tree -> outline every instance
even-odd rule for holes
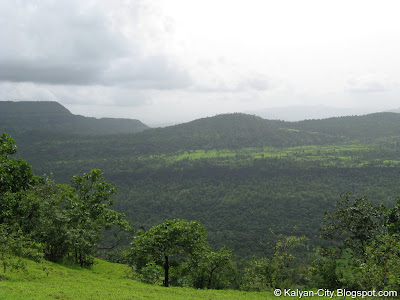
[[[15,268],[25,268],[24,262],[20,259],[22,257],[34,259],[36,261],[40,261],[42,257],[40,249],[34,242],[29,234],[24,232],[25,226],[32,216],[26,215],[27,205],[21,205],[21,201],[27,193],[40,179],[32,174],[30,165],[21,158],[17,159],[10,156],[16,153],[17,148],[13,139],[3,133],[0,137],[0,261],[3,267],[5,273],[8,267]],[[32,206],[31,210],[36,210]],[[16,258],[16,254],[20,258]]]
[[[93,257],[97,250],[98,242],[103,237],[102,230],[117,226],[126,231],[131,229],[129,223],[124,219],[124,215],[108,208],[115,202],[109,197],[116,193],[116,189],[113,185],[106,182],[103,178],[103,173],[96,169],[81,176],[74,176],[72,180],[72,186],[64,185],[56,185],[49,180],[35,190],[36,194],[40,200],[42,222],[37,226],[35,231],[36,237],[44,246],[46,257],[51,260],[57,260],[66,256],[82,266],[88,266],[93,264]]]
[[[196,288],[205,288],[210,289],[223,288],[229,285],[235,275],[235,268],[232,262],[233,254],[233,250],[225,247],[215,252],[211,251],[204,253],[202,257],[196,266],[191,266],[191,275],[193,278],[193,286]]]
[[[299,272],[293,264],[295,257],[292,253],[294,249],[304,246],[305,236],[300,237],[296,236],[284,236],[280,234],[277,238],[276,244],[274,248],[274,254],[272,258],[265,257],[258,259],[253,259],[245,270],[243,281],[241,285],[241,289],[262,291],[277,288],[289,287],[297,282],[296,281],[299,276]]]
[[[333,246],[318,248],[319,256],[311,270],[317,285],[322,287],[337,288],[343,287],[351,289],[400,289],[400,281],[398,275],[400,271],[400,254],[398,249],[400,245],[399,230],[399,199],[393,208],[387,208],[383,205],[375,206],[364,197],[350,202],[348,193],[343,200],[338,202],[334,211],[325,213],[324,223],[322,229],[322,237],[334,242]]]
[[[400,270],[400,239],[398,234],[382,234],[374,239],[366,248],[366,260],[364,264],[362,264],[360,268],[362,276],[361,280],[363,289],[368,290],[376,289],[377,290],[395,290],[400,291],[400,276],[399,278]]]
[[[335,211],[324,213],[323,225],[321,228],[321,238],[333,241],[338,249],[337,253],[341,255],[344,249],[348,249],[353,256],[358,259],[365,260],[365,250],[370,239],[377,235],[383,227],[384,212],[385,210],[384,206],[375,206],[368,200],[367,196],[362,198],[358,198],[353,201],[350,200],[350,193],[342,196],[342,200],[337,202]]]
[[[389,234],[400,234],[400,198],[396,198],[396,204],[395,206],[391,208],[386,210],[385,215],[385,222],[384,224],[387,230],[388,235]]]
[[[163,268],[164,272],[164,277],[163,286],[168,287],[170,283],[170,269],[172,265],[176,267],[190,260],[195,260],[200,258],[201,254],[208,250],[208,245],[206,241],[206,228],[196,221],[188,221],[180,219],[168,220],[161,224],[153,227],[147,231],[141,233],[136,236],[131,244],[131,248],[129,252],[128,259],[130,265],[139,271],[153,263]]]
[[[41,178],[34,176],[31,170],[31,166],[24,160],[20,158],[18,159],[11,156],[15,154],[17,150],[14,140],[3,132],[0,138],[0,223],[6,223],[10,225],[18,221],[16,217],[22,215],[20,204],[19,206],[19,201],[22,197],[24,191],[28,190],[34,186]]]

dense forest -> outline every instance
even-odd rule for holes
[[[306,234],[311,244],[318,243],[318,230],[324,212],[331,208],[340,195],[350,191],[359,198],[368,194],[371,201],[389,203],[400,194],[397,182],[400,158],[400,114],[388,113],[295,122],[286,122],[242,114],[220,115],[166,128],[147,129],[138,133],[92,134],[61,131],[47,131],[40,127],[28,126],[22,131],[24,115],[15,113],[13,122],[19,125],[21,130],[10,135],[16,140],[20,155],[30,162],[36,174],[52,174],[57,182],[68,183],[72,176],[100,168],[107,179],[119,188],[115,209],[124,212],[134,225],[147,228],[170,218],[181,218],[201,221],[208,229],[208,239],[214,247],[227,245],[243,258],[270,251],[263,245],[274,240],[271,231],[288,235],[296,225],[301,234]],[[43,117],[50,111],[54,112],[54,107],[41,110]],[[12,126],[9,119],[6,129]],[[40,103],[28,104],[53,105]]]
[[[380,258],[381,265],[376,263],[377,256],[367,256],[383,247],[395,248],[398,243],[397,233],[398,207],[395,199],[400,195],[398,180],[400,173],[400,114],[386,113],[295,122],[263,119],[252,115],[238,114],[219,115],[165,128],[150,129],[127,121],[99,124],[99,120],[81,117],[72,125],[56,115],[66,115],[76,118],[57,103],[31,103],[12,111],[13,103],[8,103],[6,115],[2,110],[0,121],[0,131],[10,134],[18,147],[17,157],[21,156],[29,162],[34,174],[51,176],[49,180],[70,185],[70,178],[78,178],[82,183],[94,176],[100,183],[103,178],[89,171],[100,169],[106,181],[118,188],[112,210],[123,213],[135,230],[142,229],[133,248],[144,249],[153,242],[150,237],[165,234],[157,226],[168,220],[189,220],[184,223],[168,223],[171,228],[186,229],[203,241],[200,248],[180,248],[179,253],[190,253],[190,258],[171,272],[169,282],[174,285],[189,285],[197,287],[235,287],[247,290],[256,290],[293,284],[314,284],[320,286],[364,288],[374,286],[381,278],[388,286],[398,289],[400,282],[399,278],[385,279],[393,272],[373,271],[373,266],[387,268],[386,259],[396,271],[398,268],[398,256]],[[166,264],[154,258],[137,256],[131,247],[129,262],[141,270],[142,279],[153,282]],[[350,224],[348,210],[361,212],[360,224],[370,225],[362,237],[354,233],[359,244],[349,244],[348,237]],[[212,270],[212,260],[219,268],[219,279],[212,282],[206,270]],[[72,188],[56,192],[72,198],[79,190],[73,180]],[[190,273],[190,263],[196,258],[204,273]],[[115,242],[111,234],[106,234],[102,244],[106,248]],[[115,251],[110,257],[118,262],[122,254]],[[119,215],[114,215],[115,224],[126,229],[126,224],[117,222]],[[76,254],[73,249],[64,249],[66,257]],[[38,113],[29,113],[35,105],[39,105]],[[130,239],[120,243],[128,248]],[[95,228],[112,226],[104,223]],[[239,271],[234,272],[232,259]],[[235,274],[236,278],[229,278],[228,273]],[[96,238],[101,237],[100,232],[96,231]],[[313,247],[320,249],[317,255]],[[256,283],[250,278],[259,278]],[[357,277],[348,278],[350,273]],[[360,270],[361,265],[369,267]]]

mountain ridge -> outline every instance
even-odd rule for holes
[[[21,101],[17,102],[9,101],[0,101],[0,130],[10,133],[19,133],[32,130],[44,130],[56,132],[66,132],[78,134],[86,134],[90,135],[122,133],[131,133],[138,132],[151,128],[138,120],[132,119],[103,118],[99,119],[91,117],[87,117],[72,114],[69,110],[59,103],[54,101]]]

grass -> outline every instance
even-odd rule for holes
[[[245,292],[228,290],[199,290],[188,288],[171,287],[167,288],[155,285],[146,284],[127,278],[126,273],[128,267],[99,260],[91,269],[86,269],[74,266],[63,265],[47,262],[43,265],[28,261],[28,267],[29,273],[20,272],[8,272],[0,275],[0,299],[97,299],[270,299],[275,298],[272,293]]]
[[[273,292],[249,292],[230,290],[198,290],[190,288],[172,287],[167,288],[155,285],[147,284],[134,280],[130,279],[125,275],[129,268],[123,265],[111,263],[100,260],[96,260],[96,264],[92,267],[88,269],[79,267],[74,265],[65,265],[46,262],[43,264],[38,264],[30,261],[26,261],[29,272],[15,271],[0,274],[0,299],[5,299],[9,300],[20,299],[26,300],[31,299],[97,299],[172,299],[269,299],[294,298],[292,297],[275,297]],[[326,297],[307,297],[307,299],[330,299]]]

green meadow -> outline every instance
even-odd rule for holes
[[[272,292],[249,292],[229,290],[197,290],[192,288],[172,287],[167,288],[155,285],[147,284],[134,280],[128,277],[129,271],[129,267],[119,264],[111,263],[101,260],[96,260],[96,264],[90,268],[81,268],[75,265],[65,265],[53,263],[47,261],[42,264],[26,261],[28,272],[18,271],[7,271],[7,273],[1,273],[0,288],[0,299],[97,299],[216,299],[277,299]]]
[[[388,159],[384,156],[380,157],[378,155],[382,149],[377,145],[358,143],[353,143],[318,146],[311,145],[281,148],[273,147],[247,147],[236,150],[226,149],[196,150],[187,151],[183,150],[173,153],[147,156],[131,157],[130,161],[139,161],[146,164],[147,167],[155,169],[169,167],[173,166],[174,164],[187,162],[188,163],[201,160],[208,160],[216,165],[225,166],[232,166],[236,164],[243,166],[252,166],[255,160],[259,161],[271,159],[288,160],[295,161],[303,163],[308,162],[318,163],[319,167],[351,167],[355,168],[367,166],[374,164],[374,166],[396,166],[400,164],[400,159]]]

